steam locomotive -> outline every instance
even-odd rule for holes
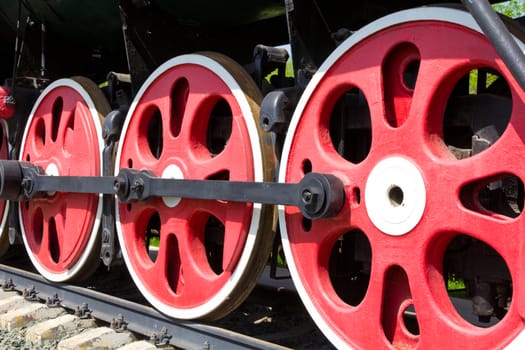
[[[525,224],[523,216],[525,164],[522,160],[525,132],[525,29],[522,19],[496,14],[487,0],[444,3],[426,0],[341,2],[333,0],[185,1],[151,0],[2,0],[0,7],[0,135],[0,250],[3,255],[21,244],[38,272],[52,282],[69,283],[92,276],[100,265],[125,264],[139,290],[154,307],[173,318],[214,320],[229,314],[244,301],[265,269],[278,279],[277,266],[287,268],[304,305],[319,328],[336,347],[361,349],[496,348],[522,349],[525,338],[525,259]]]

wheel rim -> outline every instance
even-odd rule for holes
[[[79,77],[72,79],[62,79],[53,83],[44,90],[35,104],[30,116],[23,136],[20,160],[30,162],[40,167],[50,175],[67,175],[100,176],[102,172],[102,160],[101,153],[103,145],[100,119],[110,110],[107,102],[94,83],[84,78]],[[98,195],[84,194],[50,193],[46,199],[35,199],[20,204],[19,212],[22,234],[26,249],[31,260],[39,272],[46,278],[53,281],[65,281],[82,277],[97,264],[98,231],[103,204]]]
[[[254,285],[257,275],[264,266],[272,238],[271,231],[271,209],[257,204],[230,203],[173,198],[155,198],[141,203],[117,204],[117,227],[123,254],[134,281],[147,299],[161,311],[173,317],[186,319],[203,318],[214,319],[228,313],[244,299]],[[255,120],[258,108],[254,102],[260,99],[259,93],[251,80],[238,65],[223,56],[209,53],[203,55],[184,55],[168,61],[152,74],[135,99],[123,129],[123,136],[117,152],[117,169],[130,167],[149,170],[161,177],[195,179],[225,179],[241,181],[262,181],[267,178],[267,145],[259,143],[259,133]],[[146,231],[155,235],[160,240],[154,257]],[[232,116],[231,120],[221,119],[221,115]],[[220,130],[216,136],[210,135],[211,130]]]
[[[310,221],[303,218],[296,208],[279,207],[279,215],[284,249],[291,273],[302,299],[316,323],[337,347],[365,349],[402,346],[406,348],[448,348],[468,343],[482,344],[487,349],[520,345],[523,327],[521,302],[517,297],[522,292],[520,252],[524,245],[519,233],[523,231],[522,215],[509,216],[484,207],[480,198],[481,186],[494,183],[510,173],[522,186],[525,168],[516,161],[516,151],[522,143],[525,96],[469,15],[462,11],[445,8],[425,8],[406,11],[383,18],[355,33],[328,58],[305,91],[294,114],[285,143],[280,172],[280,182],[298,182],[307,172],[332,173],[344,181],[347,191],[347,202],[341,214],[329,220]],[[485,328],[473,324],[457,311],[445,288],[444,268],[455,243],[464,236],[490,247],[508,269],[500,278],[511,281],[513,299],[505,316],[497,325]],[[500,72],[510,87],[512,102],[510,115],[497,140],[486,149],[460,161],[461,147],[449,144],[450,118],[446,116],[456,99],[449,99],[458,83],[469,71],[483,67]],[[342,121],[334,117],[343,98],[353,109],[343,111],[358,132],[349,136],[349,145],[364,145],[364,151],[356,152],[347,145],[335,142],[338,126]],[[410,330],[405,315],[415,307],[418,331]],[[508,232],[509,239],[496,238],[492,232]],[[333,270],[347,272],[352,278],[331,274]],[[342,263],[352,264],[344,270],[337,265]],[[352,254],[351,260],[336,260]]]
[[[9,214],[9,201],[2,200],[0,203],[0,215],[1,219],[0,224],[0,256],[2,256],[7,250],[9,246],[8,230],[6,225]],[[1,132],[0,147],[0,159],[7,160],[9,156],[8,143],[8,134],[7,123],[3,119],[0,123]]]

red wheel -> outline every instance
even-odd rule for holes
[[[9,247],[8,228],[7,222],[9,210],[9,201],[3,201],[3,199],[0,203],[0,256],[4,255]],[[1,131],[0,140],[0,159],[7,160],[9,156],[8,144],[7,125],[6,121],[0,121],[0,127]]]
[[[137,95],[127,118],[117,153],[117,169],[124,168],[147,169],[159,176],[169,178],[234,180],[239,181],[261,181],[270,179],[273,167],[270,155],[269,141],[261,135],[256,122],[260,93],[247,73],[234,62],[217,54],[208,53],[177,57],[167,62],[154,72]],[[243,301],[253,287],[267,259],[272,237],[273,208],[258,205],[172,198],[157,198],[145,202],[117,205],[117,227],[124,258],[135,282],[146,298],[161,311],[173,317],[185,319],[200,318],[214,319],[228,313]]]
[[[62,79],[53,83],[44,90],[35,104],[28,121],[23,137],[20,155],[20,160],[27,161],[39,166],[51,175],[69,175],[100,176],[102,172],[102,148],[101,117],[111,110],[106,100],[96,85],[88,79],[79,77],[72,79]],[[19,214],[23,238],[28,255],[39,272],[46,278],[53,281],[65,281],[84,277],[97,266],[99,251],[99,239],[98,234],[102,205],[99,195],[62,193],[52,193],[47,198],[28,201],[20,204]]]
[[[525,132],[525,95],[467,12],[441,7],[410,10],[385,17],[356,32],[331,55],[310,82],[296,109],[285,143],[280,172],[280,182],[297,182],[310,171],[337,175],[345,184],[347,203],[336,218],[311,221],[303,217],[296,207],[279,207],[279,213],[284,249],[293,279],[308,310],[320,328],[337,347],[362,349],[403,348],[433,349],[474,347],[478,349],[523,348],[525,326],[523,253],[524,249],[523,184],[525,177],[525,163],[521,161]],[[480,321],[499,321],[494,325],[468,319],[473,309],[469,301],[467,314],[460,309],[460,302],[447,294],[447,283],[456,273],[461,275]],[[483,80],[484,71],[493,78]]]

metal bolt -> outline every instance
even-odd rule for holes
[[[158,335],[155,331],[150,336],[150,342],[159,347],[169,346],[172,336],[168,334],[168,329],[165,327],[163,327]]]
[[[122,186],[121,183],[121,181],[117,180],[115,180],[113,185],[113,189],[116,193],[119,192]]]
[[[142,180],[141,179],[136,179],[131,187],[131,191],[138,193],[139,193],[143,192],[144,186],[144,184]]]
[[[102,232],[102,242],[104,243],[108,243],[110,240],[110,233],[108,229],[106,228],[104,228]]]
[[[124,197],[128,194],[128,183],[126,178],[121,177],[117,177],[114,182],[113,185],[113,189],[115,193],[119,198]]]
[[[15,286],[11,278],[8,279],[3,281],[2,284],[1,288],[5,291],[13,291],[15,290]]]
[[[62,301],[58,296],[58,295],[56,292],[52,297],[48,297],[46,301],[46,305],[51,308],[55,308],[60,306]]]
[[[29,290],[25,288],[23,290],[22,296],[23,296],[25,300],[32,301],[39,301],[38,295],[39,293],[36,289],[34,285],[33,284]]]
[[[21,186],[26,194],[28,194],[32,192],[33,187],[33,183],[30,178],[26,177],[22,179]]]
[[[316,192],[309,189],[305,189],[302,193],[302,200],[305,205],[306,208],[310,208],[314,210],[318,210],[315,208],[317,205],[319,198],[319,193]]]
[[[127,320],[126,322],[122,313],[119,313],[116,319],[114,318],[111,320],[110,327],[118,332],[123,332],[127,330],[128,323]]]
[[[150,335],[149,340],[151,343],[155,345],[156,341],[157,343],[158,334],[156,332],[152,332]]]
[[[302,192],[302,200],[304,204],[310,204],[312,199],[312,192],[310,190],[306,189]]]
[[[92,310],[90,309],[89,308],[87,303],[82,303],[82,305],[80,306],[76,306],[75,315],[81,319],[87,319],[91,318],[91,316]]]

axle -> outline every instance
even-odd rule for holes
[[[160,178],[146,170],[121,169],[117,176],[47,176],[43,169],[30,163],[12,160],[1,160],[0,165],[0,199],[15,201],[23,201],[38,197],[45,197],[57,192],[110,194],[116,196],[120,202],[143,201],[153,197],[174,197],[198,199],[294,206],[298,207],[306,218],[313,219],[332,217],[338,214],[344,203],[345,195],[343,183],[337,177],[327,174],[309,173],[298,183],[292,184],[265,182],[247,182],[216,180],[196,180]]]

